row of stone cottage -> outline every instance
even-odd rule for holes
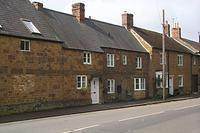
[[[44,109],[68,106],[73,106],[111,102],[150,98],[161,96],[162,92],[162,35],[159,33],[140,28],[133,26],[133,15],[126,12],[122,15],[122,26],[115,25],[91,19],[92,18],[85,18],[85,5],[81,3],[72,4],[72,15],[59,12],[44,8],[42,3],[37,2],[31,3],[27,0],[0,0],[0,77],[0,105],[1,113],[28,111],[32,111],[38,109]],[[181,35],[181,29],[177,23],[172,29],[172,38],[170,35],[170,25],[166,22],[165,26],[166,40],[166,92],[167,96],[183,95],[200,92],[200,44],[196,42],[182,38]]]

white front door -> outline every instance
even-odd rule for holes
[[[170,95],[174,95],[174,91],[173,82],[173,76],[170,76],[169,79],[169,93]]]
[[[93,78],[93,80],[91,82],[91,94],[92,104],[98,104],[99,102],[99,78]]]

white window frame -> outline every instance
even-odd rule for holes
[[[30,40],[28,40],[22,39],[20,42],[20,51],[29,52],[31,51],[31,45],[30,47],[31,43],[30,45]],[[25,48],[26,46],[25,44],[24,47],[25,49],[21,49],[22,47],[21,48],[22,42],[28,42],[28,49]]]
[[[146,90],[146,79],[144,78],[134,78],[134,90],[137,91],[142,91]],[[138,85],[138,89],[137,87]],[[138,82],[137,83],[137,81],[138,81]]]
[[[136,57],[136,69],[142,69],[142,57]]]
[[[92,64],[92,56],[91,52],[84,52],[83,55],[83,64],[88,64],[88,65]]]
[[[29,20],[25,19],[21,19],[26,28],[32,33],[38,34],[42,34],[41,33],[35,25]]]
[[[166,75],[165,78],[166,83],[165,81],[165,87],[168,88],[168,82],[169,78],[168,73],[164,74]],[[163,79],[162,74],[162,73],[163,72],[160,71],[156,72],[156,79],[159,77],[161,77],[161,81]],[[159,87],[156,80],[156,88],[163,88],[163,82],[160,82],[160,86]]]
[[[85,88],[87,88],[87,76],[85,75],[77,75],[76,79],[77,89],[79,90]],[[80,82],[80,86],[79,87],[79,82]],[[85,84],[85,86],[82,85]],[[80,77],[80,81],[79,80]],[[84,80],[85,78],[85,82]]]
[[[160,52],[160,65],[163,65],[163,54],[164,53]],[[167,55],[165,53],[165,65],[167,61]]]
[[[193,65],[197,65],[197,59],[194,55],[193,60]]]
[[[0,29],[3,29],[3,27],[0,23]]]
[[[184,76],[182,75],[178,75],[178,87],[183,87],[184,85]]]
[[[107,82],[107,86],[108,90],[107,88],[107,94],[114,94],[115,92],[115,80],[113,79],[108,79]]]
[[[183,66],[184,62],[184,56],[180,54],[177,56],[178,60],[178,66]]]
[[[107,67],[115,67],[115,55],[113,54],[107,54]]]
[[[127,55],[124,55],[122,56],[123,60],[122,58],[123,64],[123,65],[127,65],[128,59]]]

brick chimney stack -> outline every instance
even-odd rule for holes
[[[33,2],[32,4],[35,9],[38,10],[42,9],[43,7],[43,3],[37,2]]]
[[[170,36],[170,23],[169,25],[168,21],[166,21],[165,26],[165,33],[169,38]]]
[[[181,28],[179,27],[179,23],[175,23],[174,27],[172,29],[172,37],[176,39],[181,39]]]
[[[85,19],[85,5],[82,3],[76,3],[72,5],[72,13],[76,18],[78,21],[79,22],[83,22]]]
[[[199,38],[199,44],[200,42],[200,32],[198,32]]]
[[[123,26],[128,29],[134,28],[133,27],[133,14],[130,14],[125,11],[122,15],[122,26]]]

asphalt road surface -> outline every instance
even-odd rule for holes
[[[173,102],[151,105],[119,109],[103,111],[94,112],[77,114],[73,115],[68,115],[56,117],[52,117],[39,119],[8,123],[4,124],[0,124],[0,133],[200,133],[200,98],[196,99],[193,99],[181,101]]]

